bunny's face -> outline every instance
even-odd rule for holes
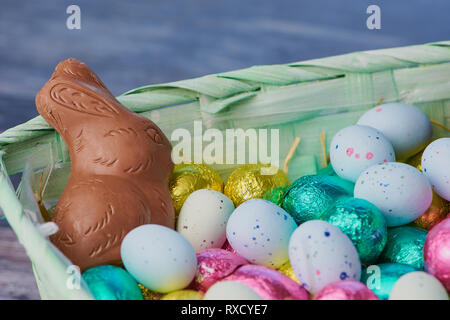
[[[69,146],[72,167],[80,172],[99,174],[114,174],[130,176],[143,176],[152,181],[161,181],[167,179],[173,167],[171,159],[171,146],[169,141],[158,127],[151,121],[134,113],[122,106],[106,88],[94,73],[84,64],[70,58],[58,65],[50,81],[41,89],[36,98],[36,102],[39,113],[58,131]]]

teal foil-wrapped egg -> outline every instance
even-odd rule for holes
[[[350,182],[342,179],[336,176],[322,175],[306,175],[296,180],[288,189],[283,200],[283,208],[293,217],[297,224],[305,222],[309,220],[319,219],[320,215],[326,211],[336,201],[343,197],[352,197],[354,185]]]
[[[387,223],[381,211],[374,205],[366,200],[354,198],[346,198],[337,201],[326,211],[321,215],[320,219],[328,222],[336,226],[349,237],[357,250],[360,260],[363,265],[368,265],[376,262],[379,256],[383,250],[386,244],[388,236],[387,229]]]
[[[405,226],[388,229],[388,241],[380,257],[380,262],[400,263],[403,264],[410,265],[419,269],[423,269],[424,265],[423,248],[427,232],[417,228]]]
[[[92,294],[96,300],[143,300],[143,295],[137,283],[129,273],[120,267],[109,265],[104,265],[100,266],[94,267],[83,272],[82,276]]]
[[[396,281],[402,276],[407,273],[417,271],[417,269],[409,265],[389,263],[384,264],[374,265],[369,266],[362,271],[360,281],[364,284],[370,289],[377,295],[379,299],[383,300],[387,300]]]

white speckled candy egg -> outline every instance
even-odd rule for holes
[[[223,194],[213,190],[207,189],[202,189],[191,193],[184,203],[177,222],[177,231],[191,243],[197,253],[210,248],[221,248],[225,242],[226,238],[226,225],[228,220],[234,209],[234,205],[232,201]]]
[[[429,145],[427,146],[422,155],[421,164],[424,173],[430,182],[435,192],[443,198],[450,201],[450,138],[441,138],[434,141]]]
[[[294,272],[298,279],[305,289],[314,294],[319,291],[328,284],[333,282],[346,279],[359,281],[361,273],[361,266],[357,251],[349,238],[337,227],[327,222],[319,220],[310,220],[300,225],[295,231],[291,237],[289,245],[289,258]]]
[[[449,300],[448,294],[442,284],[433,276],[422,271],[415,271],[404,275],[398,279],[395,283],[389,296],[389,300]]]
[[[263,300],[256,292],[246,285],[239,282],[231,281],[222,281],[212,285],[204,295],[204,300]]]
[[[174,230],[160,225],[151,224],[147,224],[138,227],[130,231],[123,240],[121,246],[121,255],[123,263],[128,272],[140,283],[150,290],[164,293],[185,288],[191,282],[194,277],[196,272],[197,260],[195,252],[192,246],[187,240]]]
[[[362,173],[355,184],[354,197],[364,199],[372,203],[382,212],[386,219],[388,227],[399,226],[409,223],[416,219],[428,209],[432,200],[432,192],[430,184],[424,175],[417,169],[407,164],[395,162],[385,163],[386,164],[376,165],[371,167]]]
[[[415,154],[421,150],[428,142],[432,135],[432,127],[428,117],[422,110],[412,105],[395,103],[387,103],[371,109],[361,116],[357,123],[359,125],[363,125],[373,127],[380,131],[389,139],[393,146],[395,151],[397,160],[402,160]]]
[[[330,147],[330,161],[334,170],[341,178],[355,182],[361,173],[366,169],[373,165],[385,162],[395,161],[395,152],[390,142],[382,133],[375,129],[367,126],[361,126],[357,125],[344,128],[335,134],[331,142]]]
[[[228,221],[226,230],[228,242],[238,254],[252,263],[262,265],[273,268],[277,268],[284,264],[288,259],[288,249],[289,239],[297,226],[293,218],[283,209],[271,202],[261,199],[253,199],[245,202],[235,209]]]

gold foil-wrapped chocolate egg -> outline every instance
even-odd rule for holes
[[[180,290],[168,293],[161,298],[161,300],[202,300],[204,295],[200,292],[193,290],[189,290],[185,289],[187,290]]]
[[[223,182],[218,173],[208,166],[203,164],[179,164],[174,167],[173,172],[169,181],[169,188],[177,218],[185,201],[192,192],[201,189],[211,189],[219,192],[223,192]]]
[[[259,164],[246,164],[239,167],[232,172],[227,181],[224,190],[225,195],[229,197],[232,200],[236,207],[248,200],[256,198],[262,199],[271,189],[288,186],[290,183],[286,174],[278,168],[274,167],[269,164]]]
[[[281,273],[287,276],[291,279],[298,283],[300,283],[300,282],[295,274],[289,261],[285,263],[277,270]]]
[[[412,222],[413,227],[414,226],[425,230],[429,230],[447,217],[448,213],[450,213],[450,202],[442,198],[433,191],[433,195],[432,202],[430,206],[425,213]]]
[[[163,294],[152,291],[149,289],[140,284],[138,284],[138,285],[141,290],[144,300],[160,300],[163,295]]]

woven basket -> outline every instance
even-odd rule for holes
[[[262,128],[279,129],[280,141],[279,156],[281,165],[296,137],[300,137],[301,141],[290,162],[289,177],[292,181],[305,174],[314,174],[327,164],[321,141],[323,133],[326,151],[332,137],[339,129],[354,124],[364,111],[381,101],[411,103],[421,108],[431,119],[448,127],[450,123],[450,41],[422,45],[352,53],[338,56],[280,65],[260,66],[187,80],[138,88],[119,96],[118,100],[132,110],[152,120],[170,137],[173,129],[184,128],[193,133],[194,120],[202,120],[203,128],[216,128],[222,130],[229,128]],[[68,150],[63,139],[39,116],[29,121],[0,133],[0,206],[31,260],[41,297],[45,299],[91,299],[92,295],[83,283],[77,288],[70,262],[48,241],[46,230],[49,226],[44,224],[34,194],[44,189],[42,198],[47,207],[56,202],[67,182],[70,165]],[[21,183],[16,193],[8,175],[24,172]],[[225,180],[234,166],[216,165],[215,167]],[[438,126],[434,126],[434,138],[448,136],[448,131]]]

